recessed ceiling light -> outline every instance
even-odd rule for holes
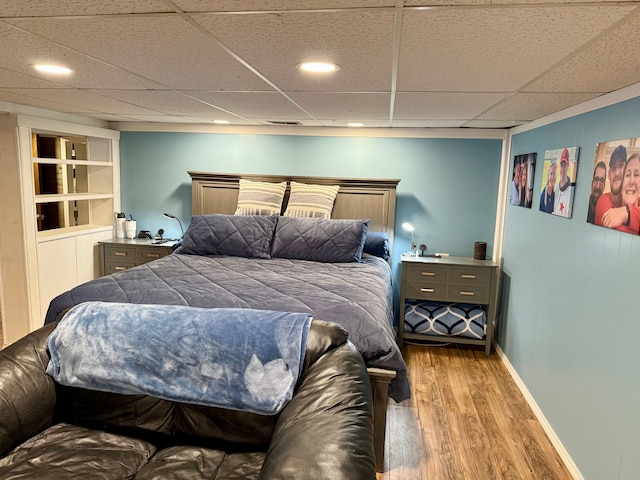
[[[231,122],[227,120],[213,120],[213,123],[216,124],[228,124]]]
[[[349,127],[363,127],[364,125],[364,123],[358,122],[351,122],[346,125]]]
[[[327,73],[334,72],[340,69],[338,65],[332,63],[322,62],[306,62],[296,65],[299,69],[307,72],[320,73]]]
[[[46,73],[61,75],[66,75],[71,74],[72,70],[66,67],[55,65],[37,64],[32,66],[37,70],[41,72]]]

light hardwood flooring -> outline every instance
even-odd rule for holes
[[[485,357],[482,350],[408,345],[403,348],[412,386],[412,398],[399,404],[391,400],[388,410],[384,473],[376,475],[378,480],[501,480],[571,480],[572,476],[565,466],[497,354]]]

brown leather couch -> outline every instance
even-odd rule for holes
[[[276,417],[172,402],[142,395],[120,395],[60,386],[44,373],[49,359],[45,342],[56,324],[47,325],[0,352],[0,479],[25,478],[56,479],[297,479],[375,479],[371,409],[372,402],[369,379],[362,359],[339,326],[314,320],[311,326],[303,371],[292,400]]]

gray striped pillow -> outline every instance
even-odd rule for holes
[[[323,218],[327,219],[331,218],[331,212],[340,186],[317,185],[300,183],[292,181],[290,195],[286,210],[283,216],[288,217]]]
[[[280,214],[283,199],[286,187],[286,182],[277,183],[253,181],[244,179],[240,179],[239,183],[240,185],[238,200],[235,215],[267,215]]]

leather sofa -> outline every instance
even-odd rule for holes
[[[56,324],[50,324],[34,332],[0,352],[0,479],[22,478],[61,479],[297,479],[375,479],[370,383],[363,360],[339,326],[314,320],[311,325],[303,370],[292,399],[277,416],[269,416],[173,402],[142,395],[122,395],[67,387],[57,384],[45,372],[49,357],[45,343]]]

